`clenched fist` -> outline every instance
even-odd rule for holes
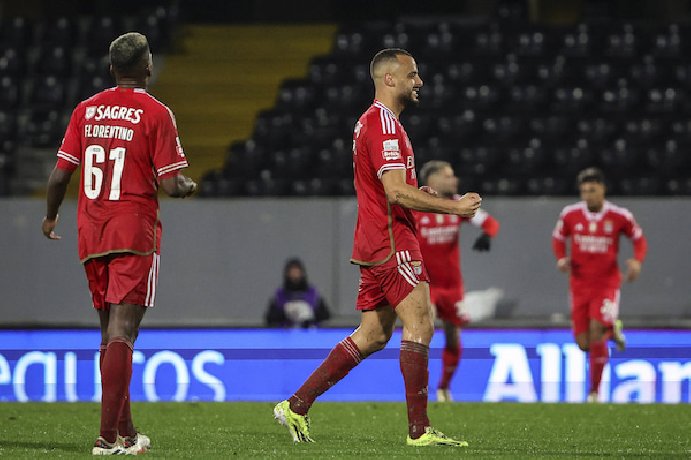
[[[465,217],[473,217],[478,208],[479,210],[482,200],[481,196],[474,192],[468,192],[455,201],[457,205],[455,214]]]

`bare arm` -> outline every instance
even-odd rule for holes
[[[478,194],[470,192],[464,195],[458,200],[451,200],[437,197],[407,184],[405,180],[405,170],[399,169],[384,171],[381,180],[389,203],[398,205],[418,211],[450,214],[471,217],[480,206],[482,200]]]
[[[42,223],[42,232],[47,238],[56,240],[62,238],[54,232],[57,222],[59,209],[63,200],[73,172],[61,169],[55,167],[51,173],[48,181],[47,190],[47,211]]]
[[[197,184],[191,179],[181,174],[176,175],[163,178],[160,182],[160,184],[163,189],[170,197],[177,198],[185,198],[193,194],[197,189]]]

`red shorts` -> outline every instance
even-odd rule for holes
[[[160,259],[160,254],[139,255],[128,253],[108,255],[88,260],[84,266],[95,309],[99,310],[108,308],[107,304],[120,304],[125,303],[150,307],[154,306]]]
[[[409,260],[408,251],[400,251],[388,261],[381,265],[365,267],[360,267],[361,272],[358,295],[356,303],[356,309],[362,311],[370,311],[382,306],[390,305],[394,308],[421,282],[429,282],[429,278],[425,267],[421,260]]]
[[[433,284],[430,289],[431,302],[435,308],[437,317],[442,320],[450,323],[458,327],[460,327],[468,323],[467,317],[462,313],[463,291],[461,287],[449,288],[435,288]]]
[[[612,326],[618,317],[619,309],[620,292],[618,288],[608,288],[583,288],[571,289],[571,299],[572,321],[573,330],[575,335],[587,332],[589,329],[589,325],[591,318],[606,326]]]

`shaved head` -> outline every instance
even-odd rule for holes
[[[398,48],[388,48],[380,51],[375,55],[370,64],[370,75],[373,80],[383,77],[386,72],[391,66],[399,63],[398,56],[403,55],[412,57],[408,51]]]

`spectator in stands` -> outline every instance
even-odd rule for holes
[[[321,322],[330,318],[330,313],[326,303],[315,287],[308,283],[306,271],[303,262],[297,258],[292,258],[287,260],[285,265],[283,286],[277,289],[273,297],[270,301],[266,315],[266,324],[270,327],[301,327],[306,328],[316,326]]]

